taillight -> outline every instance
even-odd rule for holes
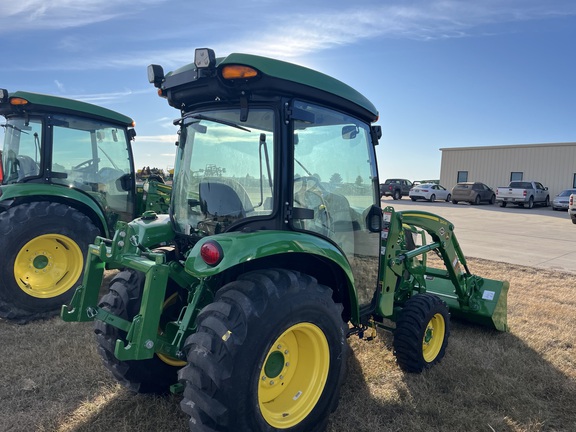
[[[205,263],[211,266],[215,266],[221,262],[223,258],[223,252],[221,246],[217,242],[209,240],[201,246],[200,253],[201,258],[203,259]]]
[[[572,207],[573,203],[573,195],[570,195],[569,201],[569,205],[571,205]]]

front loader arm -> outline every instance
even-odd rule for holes
[[[471,274],[464,255],[454,233],[454,226],[447,220],[437,215],[420,211],[395,212],[392,207],[385,207],[384,212],[384,227],[382,235],[381,267],[380,274],[381,287],[376,308],[376,314],[394,321],[402,306],[413,294],[427,292],[435,293],[444,300],[455,315],[502,330],[506,330],[506,298],[508,287],[508,282],[490,280]],[[440,256],[445,268],[441,269],[432,268],[427,265],[427,252],[435,251]],[[422,240],[418,246],[414,241],[414,235],[420,236]],[[427,244],[425,233],[431,238],[432,242]]]

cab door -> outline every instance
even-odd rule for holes
[[[295,118],[300,113],[305,120],[294,120],[293,170],[291,174],[293,183],[293,208],[308,209],[308,216],[294,221],[294,228],[307,231],[327,238],[338,246],[347,258],[351,266],[360,306],[370,304],[376,290],[378,275],[380,232],[370,231],[368,225],[372,212],[380,207],[374,150],[369,125],[340,112],[305,102],[295,101],[293,110]]]

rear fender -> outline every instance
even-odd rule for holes
[[[109,227],[103,212],[102,207],[94,198],[85,193],[63,185],[54,184],[24,183],[1,186],[0,205],[5,210],[20,203],[42,201],[59,202],[78,209],[90,217],[97,226],[106,233],[109,233]]]
[[[282,231],[262,231],[251,233],[234,232],[219,234],[202,239],[189,251],[185,264],[186,272],[199,279],[220,274],[238,265],[265,259],[272,256],[291,254],[304,254],[315,255],[326,259],[342,269],[345,276],[351,310],[351,315],[354,319],[359,316],[358,309],[357,293],[354,283],[354,279],[349,262],[341,251],[331,243],[321,238],[305,233]],[[201,247],[208,242],[216,242],[222,250],[222,259],[216,265],[209,265],[201,257]]]

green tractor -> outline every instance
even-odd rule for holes
[[[0,317],[22,323],[58,314],[62,304],[70,300],[81,278],[88,246],[98,235],[105,236],[112,235],[116,221],[130,221],[148,209],[167,212],[170,193],[169,186],[152,182],[136,186],[132,153],[130,142],[135,136],[132,119],[102,107],[70,99],[21,91],[12,93],[0,88],[0,115],[5,117],[3,146],[0,155],[0,248],[2,252],[0,264]]]
[[[490,280],[471,274],[455,237],[453,225],[441,217],[425,212],[396,212],[391,207],[381,210],[375,149],[381,134],[376,108],[356,90],[324,74],[286,62],[240,53],[217,59],[211,49],[197,49],[194,63],[166,74],[159,65],[148,66],[149,79],[171,106],[179,109],[179,138],[169,216],[148,212],[131,223],[120,223],[112,239],[98,238],[90,248],[84,279],[70,304],[63,306],[61,316],[66,321],[93,321],[102,361],[117,379],[135,392],[182,392],[181,408],[188,414],[192,431],[321,431],[338,402],[348,354],[347,337],[379,328],[394,331],[394,348],[400,368],[417,373],[439,362],[445,354],[450,330],[450,314],[505,332],[508,282]],[[104,268],[123,268],[111,282],[109,292],[99,299]],[[426,265],[435,251],[446,268],[434,269]]]

